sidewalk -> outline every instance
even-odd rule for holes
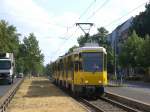
[[[52,84],[51,84],[49,80],[45,78],[37,78],[37,77],[35,78],[27,79],[23,82],[13,99],[8,107],[8,112],[85,112],[86,110],[70,97],[68,96],[63,92]]]
[[[137,82],[129,81],[131,82],[127,81],[129,82],[124,82],[123,85],[124,86],[118,87],[113,86],[115,87],[106,87],[106,91],[117,94],[119,94],[119,95],[127,97],[132,98],[139,101],[150,104],[150,88],[149,83],[139,82],[135,81]],[[111,84],[113,83],[114,85],[114,82],[111,82]]]
[[[124,81],[123,79],[122,84],[120,80],[115,81],[113,80],[109,80],[108,83],[109,81],[108,85],[115,85],[113,86],[121,84],[125,86],[131,87],[144,88],[150,89],[150,82],[136,81]]]
[[[128,85],[129,86],[143,88],[149,88],[150,90],[150,82],[148,83],[149,82],[137,81],[125,81],[124,83]]]

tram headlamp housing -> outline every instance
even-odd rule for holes
[[[88,80],[86,80],[85,82],[87,85],[88,81]]]
[[[99,80],[98,83],[102,83],[103,82]]]

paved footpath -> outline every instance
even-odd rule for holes
[[[25,80],[22,84],[11,102],[8,107],[8,112],[86,112],[86,110],[80,105],[70,97],[63,92],[52,84],[51,84],[49,80],[45,78],[39,78],[35,77],[37,78],[25,79]]]
[[[128,82],[124,83],[128,86],[123,87],[106,87],[106,91],[121,95],[122,96],[123,96],[127,97],[132,98],[139,101],[150,104],[150,85],[149,83],[135,82]]]

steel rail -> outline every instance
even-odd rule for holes
[[[80,103],[82,104],[80,105],[84,105],[88,107],[90,109],[87,109],[91,112],[106,112],[101,108],[100,108],[97,106],[93,104],[87,100],[80,97],[81,98],[76,98],[76,100]]]
[[[24,78],[22,78],[22,79],[15,83],[6,94],[2,97],[1,96],[0,103],[0,112],[6,112],[8,104],[9,104],[15,94],[19,87],[22,82],[23,82]]]
[[[141,112],[141,111],[128,106],[122,104],[113,100],[109,99],[105,97],[102,97],[100,98],[96,101],[95,100],[94,102],[98,102],[96,103],[98,104],[100,102],[107,102],[108,104],[106,104],[103,104],[102,107],[95,104],[93,102],[93,101],[91,101],[89,101],[80,97],[81,98],[73,98],[75,99],[82,105],[86,107],[91,112],[109,112],[107,111],[111,112],[116,110],[114,109],[118,108],[118,110],[121,109],[123,109],[118,112],[125,112],[123,111],[132,112]],[[110,107],[106,105],[108,105],[109,103],[109,105],[112,105],[112,107],[114,106],[116,108],[110,108],[108,108]]]
[[[112,100],[106,97],[101,97],[100,99],[107,102],[120,108],[128,112],[140,112],[140,111],[129,106],[123,104],[114,100]]]
[[[111,99],[112,100],[122,104],[123,105],[127,106],[128,108],[128,106],[136,110],[136,109],[141,111],[148,112],[149,112],[150,108],[150,104],[144,102],[138,101],[134,99],[127,97],[119,95],[114,93],[106,92],[105,94],[107,98]]]

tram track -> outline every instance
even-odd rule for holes
[[[86,108],[88,112],[104,112],[104,110],[93,104],[87,100],[80,97],[81,98],[76,98],[77,101]]]
[[[85,107],[88,112],[141,112],[145,111],[144,112],[148,112],[148,110],[146,111],[145,110],[149,108],[147,108],[142,110],[138,108],[136,109],[133,107],[129,105],[123,104],[123,102],[116,100],[120,98],[117,98],[117,96],[111,96],[111,94],[108,95],[108,92],[105,96],[95,99],[90,98],[86,98],[74,96],[70,94],[67,94],[70,96],[83,106]],[[0,112],[6,112],[7,108],[8,105],[18,89],[20,85],[23,81],[25,79],[22,79],[20,80],[12,86],[12,87],[0,100]]]
[[[102,97],[88,97],[88,98],[76,96],[77,95],[71,94],[73,93],[63,88],[61,88],[61,90],[68,94],[70,96],[74,99],[80,104],[89,112],[147,112],[149,111],[148,108],[143,109],[134,107],[135,106],[131,106],[134,104],[128,104],[130,105],[124,104],[124,100],[126,99],[121,100],[123,99],[121,98],[117,95],[115,95],[115,98],[113,94],[105,93],[106,94]],[[132,103],[131,100],[130,102]],[[140,108],[140,103],[139,106]],[[127,98],[126,100],[128,100]]]
[[[102,97],[96,100],[91,100],[87,99],[89,100],[82,98],[76,98],[77,101],[88,109],[89,112],[141,112],[141,111],[134,109],[128,106],[126,106],[122,104],[117,102],[104,97]]]
[[[131,108],[139,110],[145,112],[149,112],[150,108],[150,104],[136,100],[131,98],[127,97],[112,93],[108,92],[106,92],[105,95],[105,97],[111,99],[110,101],[111,103],[111,100],[119,103],[120,104],[124,105],[124,106],[131,107]],[[123,108],[125,107],[121,107]]]

